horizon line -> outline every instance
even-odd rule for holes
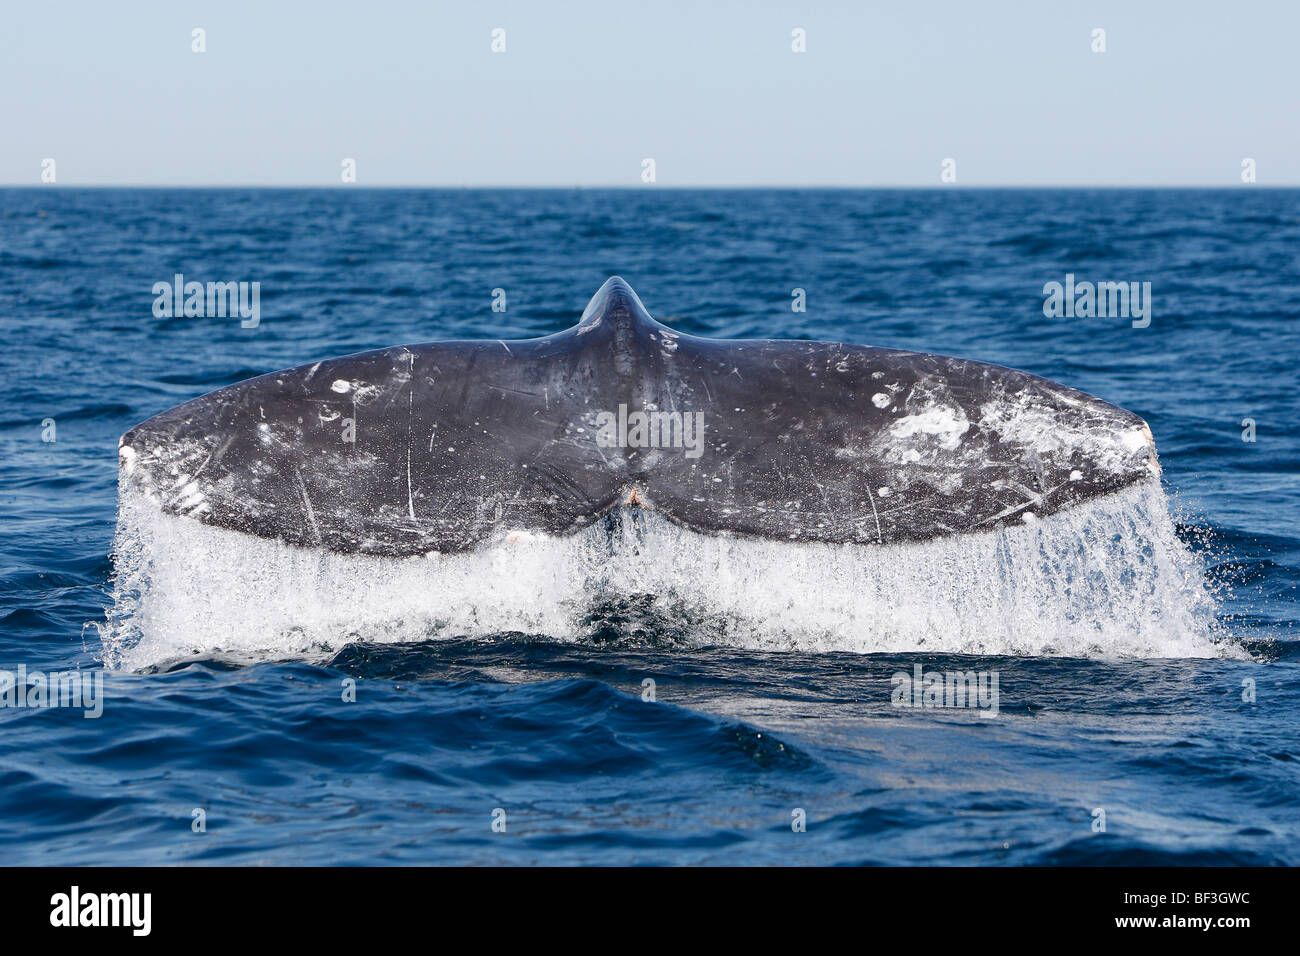
[[[1300,189],[1298,182],[1269,184],[1252,183],[1124,184],[804,184],[638,184],[382,184],[340,183],[334,184],[214,183],[0,183],[0,189],[23,189],[55,191],[73,189],[187,189],[192,190],[253,189],[369,191],[390,190],[508,190],[561,191],[608,190],[649,192],[658,190],[671,191],[702,190],[719,191],[768,190],[825,190],[830,191],[877,190],[973,191],[980,190],[1169,190]]]

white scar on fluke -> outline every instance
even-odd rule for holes
[[[932,544],[931,557],[1028,526],[1060,530],[1091,504],[1161,493],[1152,432],[1140,417],[1090,395],[1015,369],[937,355],[825,342],[709,339],[672,331],[653,320],[625,282],[611,277],[592,299],[577,326],[548,337],[517,341],[454,341],[384,349],[274,372],[194,399],[129,430],[120,443],[119,555],[181,587],[182,569],[158,566],[156,553],[192,528],[205,547],[246,547],[251,562],[292,568],[297,595],[314,591],[299,571],[344,560],[359,568],[372,559],[440,575],[462,557],[501,582],[518,573],[518,553],[551,549],[572,574],[575,556],[631,540],[620,532],[630,511],[648,516],[659,540],[675,527],[674,561],[688,539],[700,553],[747,554],[724,575],[740,590],[768,586],[747,574],[780,573],[770,549],[810,548],[849,567],[861,565],[863,553]],[[844,604],[810,578],[805,598],[822,602],[821,611],[793,599],[793,616],[825,628],[861,626],[857,615],[826,612]],[[583,557],[584,585],[552,588],[572,614],[599,572]],[[137,593],[129,610],[137,629],[148,616],[148,596]],[[455,574],[441,585],[476,594],[474,585]],[[544,614],[532,623],[562,634],[562,622]],[[328,595],[316,594],[318,608],[336,606]],[[544,594],[531,595],[539,609],[553,604]],[[319,618],[294,599],[301,618]],[[478,622],[497,619],[478,604]],[[900,593],[895,608],[914,605]]]

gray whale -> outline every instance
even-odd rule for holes
[[[626,282],[613,276],[594,295],[577,325],[547,337],[516,341],[452,341],[376,350],[275,372],[211,392],[151,418],[125,433],[119,445],[120,493],[143,495],[166,513],[297,546],[388,556],[465,551],[521,531],[563,535],[588,526],[619,506],[641,506],[701,533],[876,546],[988,530],[1010,523],[1026,523],[1159,475],[1151,432],[1141,417],[1076,390],[1015,369],[937,355],[846,344],[781,340],[719,340],[679,333],[653,320]]]

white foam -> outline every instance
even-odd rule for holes
[[[259,539],[161,513],[146,499],[122,496],[116,547],[116,600],[104,637],[105,664],[134,669],[195,656],[239,659],[318,657],[356,640],[394,642],[519,631],[579,642],[591,631],[590,615],[604,602],[628,596],[670,619],[710,622],[707,627],[686,627],[701,642],[769,649],[868,652],[910,651],[1108,657],[1205,657],[1228,652],[1215,640],[1214,609],[1199,562],[1175,535],[1164,493],[1154,481],[1026,525],[902,546],[841,546],[721,537],[690,532],[640,508],[619,512],[614,533],[599,525],[567,538],[518,533],[473,553],[397,559],[338,555]]]

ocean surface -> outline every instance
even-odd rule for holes
[[[0,670],[102,676],[102,715],[75,708],[0,707],[0,854],[8,864],[685,864],[1295,864],[1300,862],[1300,402],[1300,192],[1281,190],[518,191],[67,189],[0,189]],[[116,537],[117,438],[133,424],[192,397],[261,373],[365,349],[455,337],[525,338],[566,329],[608,275],[625,276],[657,319],[692,334],[837,340],[951,354],[1023,368],[1129,408],[1151,423],[1163,468],[1163,486],[1081,507],[1015,539],[989,535],[868,555],[823,550],[719,553],[711,542],[656,526],[610,529],[640,542],[604,568],[599,551],[534,554],[528,567],[327,566],[228,536],[165,525]],[[260,320],[155,317],[153,285],[179,273],[198,281],[260,281]],[[1079,281],[1151,282],[1151,319],[1045,316],[1043,286]],[[996,675],[999,711],[895,706],[895,675],[916,669]],[[553,602],[544,589],[569,585],[581,592]],[[507,311],[492,311],[493,289],[506,290]]]

